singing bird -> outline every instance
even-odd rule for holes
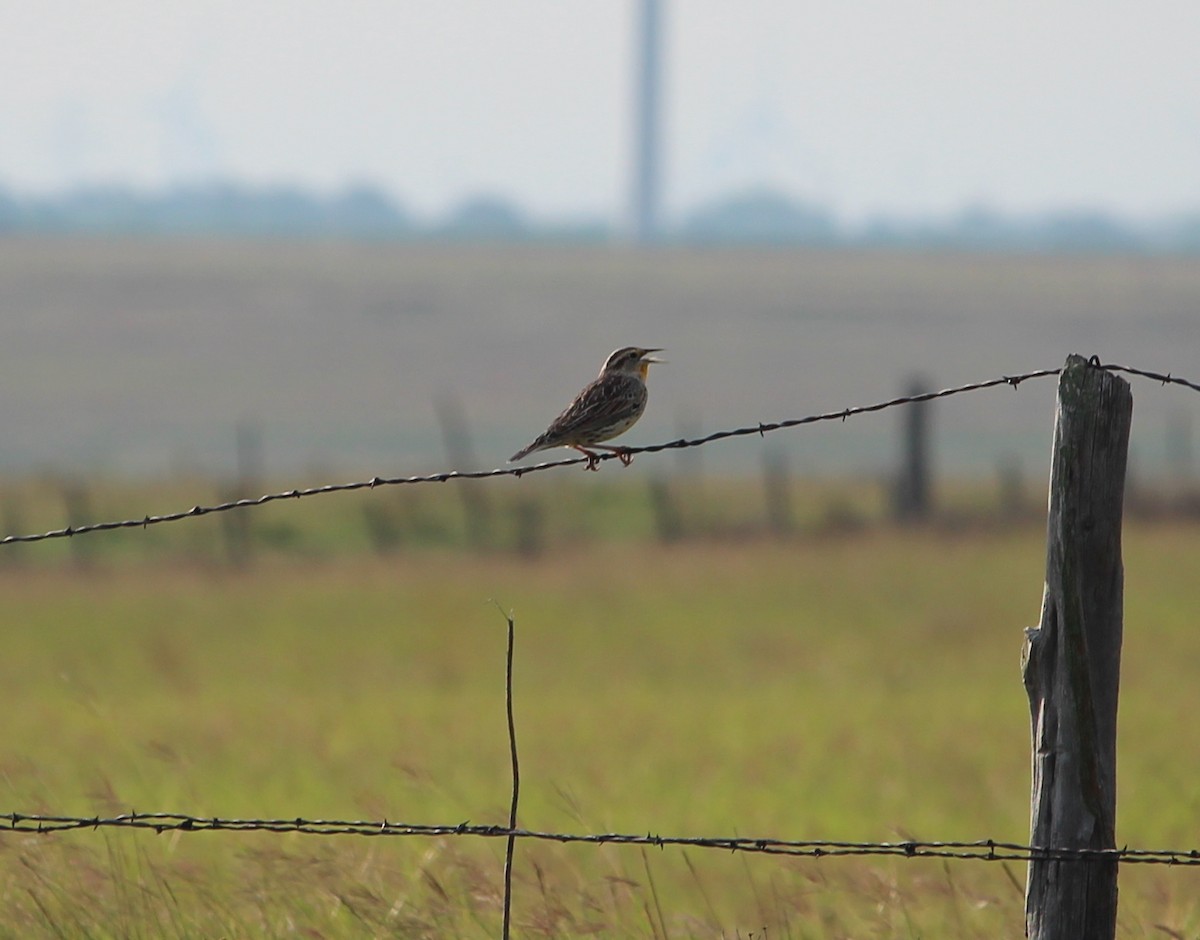
[[[617,437],[633,426],[644,412],[647,402],[646,378],[650,364],[664,362],[650,354],[663,351],[657,348],[625,347],[616,350],[607,358],[597,378],[585,387],[541,435],[510,458],[510,462],[519,460],[533,452],[568,445],[587,456],[586,470],[598,470],[599,455],[587,447],[615,452],[627,467],[633,458],[627,448],[601,446],[601,442]]]

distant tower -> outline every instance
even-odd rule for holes
[[[662,0],[635,0],[638,6],[636,17],[636,62],[634,147],[633,174],[631,198],[632,235],[635,242],[644,244],[655,241],[660,234],[660,123]]]

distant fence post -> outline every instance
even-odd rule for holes
[[[914,521],[928,518],[931,508],[931,469],[929,424],[931,401],[915,401],[906,406],[903,432],[902,457],[894,485],[893,500],[893,511],[896,518],[902,521]],[[922,395],[930,391],[930,383],[922,377],[913,377],[905,391],[906,396]]]
[[[649,482],[649,493],[659,540],[664,543],[678,542],[684,535],[684,523],[681,511],[667,480],[659,476],[653,476]]]
[[[778,536],[786,536],[794,533],[796,526],[791,497],[791,483],[786,453],[780,450],[769,448],[763,452],[763,465],[764,491],[768,530]]]
[[[235,451],[236,473],[234,481],[223,489],[221,498],[231,501],[255,497],[260,494],[262,487],[262,431],[255,423],[244,420],[238,423],[235,429]],[[254,549],[251,515],[243,510],[223,514],[221,522],[229,563],[236,568],[244,568],[251,562]]]
[[[1049,494],[1046,576],[1040,626],[1027,629],[1021,664],[1031,710],[1032,754],[1031,845],[1046,849],[1115,849],[1116,767],[1116,722],[1123,620],[1123,573],[1121,553],[1121,524],[1132,398],[1127,382],[1073,354],[1060,375]],[[1108,858],[1088,860],[1036,858],[1029,863],[1026,891],[1026,935],[1035,940],[1101,940],[1115,936],[1117,901],[1117,859]]]
[[[448,461],[452,470],[469,471],[478,467],[464,408],[460,400],[452,395],[438,396],[434,403],[435,411],[442,433]],[[491,503],[486,493],[477,486],[465,485],[457,488],[464,507],[467,539],[472,548],[484,550],[493,546],[493,535]]]
[[[61,490],[68,526],[77,528],[94,522],[90,493],[86,483],[78,479],[73,479],[62,482]],[[81,568],[86,568],[91,565],[94,545],[88,540],[72,538],[71,543],[71,553],[74,564]]]

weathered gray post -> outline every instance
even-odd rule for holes
[[[902,461],[894,484],[893,509],[895,517],[902,521],[919,521],[929,518],[932,506],[931,490],[930,423],[931,401],[912,402],[906,407],[902,449]],[[908,396],[922,395],[930,391],[930,383],[922,377],[913,377],[905,391]]]
[[[442,433],[448,461],[452,470],[467,471],[478,469],[465,412],[460,399],[454,396],[443,395],[434,400],[435,411]],[[456,488],[463,504],[467,526],[467,538],[472,548],[483,550],[490,549],[493,544],[492,510],[490,501],[484,490],[478,486],[467,485]],[[477,481],[464,481],[469,484]]]
[[[262,493],[262,431],[255,423],[243,420],[236,425],[235,433],[236,478],[219,492],[222,501],[231,501],[255,497]],[[236,510],[221,515],[221,524],[224,535],[229,561],[233,567],[240,569],[250,565],[254,551],[254,544],[251,513]]]
[[[776,536],[788,536],[796,530],[795,516],[791,496],[791,481],[789,476],[787,456],[782,451],[774,449],[765,449],[763,457],[764,492],[768,529]]]
[[[1116,769],[1116,726],[1123,611],[1123,571],[1121,553],[1121,521],[1132,399],[1127,382],[1073,354],[1060,376],[1049,495],[1046,578],[1040,626],[1027,629],[1022,659],[1024,681],[1031,708],[1032,756],[1031,845],[1048,849],[1111,849],[1115,847]],[[1102,940],[1115,936],[1117,902],[1117,861],[1113,858],[1083,860],[1077,859],[1035,859],[1029,863],[1026,893],[1026,935],[1037,940]]]

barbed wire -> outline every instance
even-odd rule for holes
[[[451,471],[391,478],[377,476],[372,479],[288,490],[209,505],[198,505],[186,510],[122,520],[77,525],[31,534],[0,537],[0,546],[72,537],[93,532],[141,528],[235,510],[259,507],[270,503],[337,493],[394,486],[522,476],[579,464],[590,464],[619,458],[617,453],[605,453],[593,458],[576,457],[544,462],[529,466],[473,471]],[[1022,382],[1061,374],[1062,367],[1037,370],[920,393],[902,396],[871,404],[812,414],[806,416],[718,431],[697,438],[683,438],[652,445],[623,448],[624,456],[700,447],[720,440],[757,435],[824,422],[839,421],[896,407],[939,399],[1001,386],[1017,388]],[[1088,361],[1091,367],[1153,379],[1164,385],[1175,384],[1200,392],[1200,384],[1170,374],[1113,364],[1103,364],[1094,356]]]
[[[1200,867],[1200,849],[1185,850],[1124,848],[1104,849],[1047,848],[991,839],[968,841],[905,840],[897,842],[872,842],[733,837],[705,837],[621,834],[617,833],[581,834],[540,831],[496,825],[474,825],[467,822],[448,825],[417,824],[387,821],[305,819],[228,819],[172,813],[130,813],[109,817],[84,817],[12,813],[0,815],[8,830],[45,835],[76,830],[107,828],[146,830],[156,833],[209,831],[291,833],[323,836],[512,838],[564,843],[609,844],[720,849],[725,851],[818,858],[860,856],[891,856],[909,858],[949,858],[987,861],[1074,860],[1114,860],[1125,863]]]
[[[1122,848],[1099,849],[1038,846],[997,840],[865,842],[765,838],[560,833],[517,828],[519,776],[512,704],[513,620],[509,614],[506,681],[508,726],[513,775],[509,825],[434,825],[381,821],[303,819],[226,819],[174,813],[127,813],[109,817],[11,813],[0,816],[8,831],[40,835],[106,828],[141,830],[157,833],[207,831],[293,833],[322,836],[463,837],[506,839],[503,938],[509,937],[514,842],[521,839],[549,842],[698,848],[817,859],[856,856],[878,856],[990,861],[1115,863],[1200,867],[1200,849],[1187,850]],[[147,526],[290,499],[392,485],[516,476],[585,462],[581,457],[523,467],[470,472],[459,471],[389,479],[383,478],[274,493],[175,513],[130,520],[83,525],[31,535],[5,537],[0,544],[37,541],[99,531]],[[895,398],[883,402],[718,432],[701,437],[623,450],[625,455],[701,446],[711,442],[850,417],[1003,385],[1015,388],[1027,380],[1061,374],[1062,368],[1040,370]],[[1087,366],[1135,375],[1200,391],[1200,384],[1159,372],[1101,363],[1093,356]],[[598,459],[611,459],[618,454],[605,454]]]
[[[1118,372],[1150,379],[1157,381],[1164,385],[1173,384],[1188,388],[1194,391],[1200,392],[1200,384],[1168,373],[1163,373],[1115,364],[1100,364],[1094,361],[1092,364],[1107,371]]]

